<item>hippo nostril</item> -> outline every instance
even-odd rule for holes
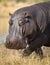
[[[9,38],[7,36],[6,40],[6,44],[4,45],[8,48],[9,48],[13,45],[12,44]]]

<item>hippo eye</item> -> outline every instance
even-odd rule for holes
[[[20,20],[18,23],[20,27],[21,26],[23,25],[23,21]]]
[[[21,26],[29,22],[29,20],[30,19],[26,18],[22,20],[21,19],[18,23],[20,27]]]
[[[11,19],[9,22],[10,27],[13,23],[13,21]]]

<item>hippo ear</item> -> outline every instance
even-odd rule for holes
[[[26,11],[22,13],[25,15],[23,16],[27,17],[31,17],[28,11]]]
[[[11,15],[13,14],[9,13],[10,16],[13,16]]]

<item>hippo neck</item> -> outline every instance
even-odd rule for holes
[[[33,35],[33,31],[32,34],[31,34],[27,36],[28,40],[28,44],[36,39],[36,31]]]

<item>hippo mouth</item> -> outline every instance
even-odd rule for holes
[[[11,49],[17,49],[17,50],[26,48],[27,44],[27,43],[25,39],[16,41],[17,40],[15,40],[11,42],[9,41],[11,40],[6,39],[6,43],[5,44],[6,48]]]
[[[6,42],[5,46],[6,44],[6,48],[11,49],[17,49],[17,50],[26,48],[27,47],[23,45],[18,43],[13,44],[9,43],[8,45]]]

